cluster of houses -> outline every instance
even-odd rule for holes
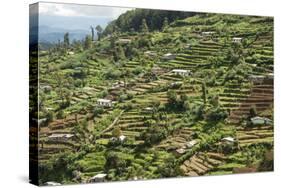
[[[189,149],[193,149],[192,148],[199,143],[197,140],[192,140],[188,142],[185,145],[180,148],[176,149],[174,153],[178,156],[183,155],[181,154],[187,153],[185,152]],[[236,139],[232,137],[228,136],[229,137],[225,137],[220,140],[220,144],[224,145],[225,146],[234,146],[235,142],[236,144]]]
[[[118,81],[114,83],[113,83],[111,87],[112,90],[117,89],[118,89],[125,86],[125,83],[122,81]]]
[[[124,142],[126,140],[126,136],[122,135],[118,136],[120,137],[114,137],[110,138],[110,140],[116,142],[117,141]]]
[[[208,39],[209,38],[215,35],[217,33],[213,31],[203,31],[205,32],[201,32],[201,36]],[[241,43],[243,39],[242,37],[233,37],[232,40],[233,43]]]
[[[178,69],[174,69],[170,72],[173,73],[175,75],[184,76],[182,77],[190,76],[191,75],[191,71],[190,70]]]
[[[175,154],[179,156],[180,155],[184,154],[188,149],[192,149],[197,143],[198,145],[198,141],[196,140],[192,140],[190,141],[189,141],[183,146],[182,147],[175,150]]]

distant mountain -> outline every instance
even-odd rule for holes
[[[110,21],[112,21],[112,18],[102,17],[93,17],[67,16],[45,15],[43,14],[39,16],[39,41],[44,42],[56,42],[59,40],[63,41],[63,35],[67,32],[69,32],[69,36],[71,41],[75,39],[78,40],[84,39],[86,35],[91,33],[90,28],[90,26],[96,27],[95,26],[99,25],[104,28],[105,28]]]
[[[70,33],[69,34],[70,41],[76,40],[80,40],[84,39],[87,34],[90,34],[90,30],[84,30],[78,29],[72,30],[60,28],[46,26],[44,25],[40,26],[39,27],[39,43],[55,43],[59,41],[57,40],[63,41],[63,37],[66,32]],[[33,29],[36,30],[36,28]]]

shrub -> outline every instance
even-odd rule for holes
[[[215,109],[208,112],[206,116],[206,120],[212,122],[217,122],[225,119],[226,117],[227,119],[228,113],[226,111],[218,107],[218,108]]]
[[[255,105],[251,106],[251,108],[249,110],[249,114],[250,118],[255,117],[257,114],[256,106]]]
[[[166,129],[157,125],[153,125],[151,126],[145,131],[141,133],[141,137],[145,142],[146,145],[152,145],[156,143],[157,143],[163,139],[167,137],[168,133]]]
[[[58,111],[58,113],[56,115],[56,116],[58,119],[62,119],[65,118],[65,115],[63,110],[62,110]]]

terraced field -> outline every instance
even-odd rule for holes
[[[254,106],[258,112],[262,112],[268,109],[273,107],[273,85],[271,84],[267,85],[264,84],[260,85],[255,85],[252,87],[249,95],[243,99],[240,99],[239,102],[240,103],[237,109],[233,110],[229,118],[232,123],[237,123],[242,120],[240,119],[244,116],[248,115],[250,112],[250,108]]]
[[[221,164],[226,159],[222,154],[207,152],[209,153],[198,153],[194,155],[188,160],[185,161],[180,167],[186,176],[196,176],[203,175],[210,171]]]
[[[49,181],[56,181],[62,183],[81,183],[91,182],[96,175],[107,175],[102,181],[137,180],[169,177],[196,176],[238,173],[246,169],[254,171],[270,171],[273,159],[267,160],[267,154],[272,153],[274,146],[274,105],[273,19],[253,16],[224,15],[216,14],[197,14],[175,20],[164,29],[145,31],[120,31],[103,36],[97,41],[91,41],[90,47],[86,48],[82,40],[79,49],[73,44],[67,49],[56,47],[41,58],[42,63],[40,67],[39,116],[43,123],[40,123],[39,152],[39,167],[43,175],[40,184]],[[53,139],[57,134],[62,137]],[[253,119],[260,121],[256,124]],[[71,56],[67,52],[73,52]]]

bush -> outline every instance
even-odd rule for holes
[[[228,113],[226,111],[218,107],[218,108],[215,109],[208,112],[206,116],[206,120],[212,122],[217,122],[225,119],[226,117],[227,119]]]
[[[133,109],[134,106],[132,102],[128,102],[126,103],[121,107],[125,110],[128,111],[132,109]]]
[[[108,69],[110,70],[106,71],[104,75],[106,79],[118,80],[120,77],[122,73],[121,72],[121,71],[114,69]]]
[[[257,112],[256,107],[254,104],[253,107],[252,105],[249,111],[249,114],[250,118],[257,116]]]
[[[56,115],[57,119],[61,119],[65,118],[65,115],[63,110],[62,110],[58,111],[58,113]]]
[[[168,133],[166,129],[157,125],[153,125],[151,126],[145,131],[141,133],[141,137],[145,142],[145,144],[149,146],[154,144],[157,143],[163,139],[167,137]]]

